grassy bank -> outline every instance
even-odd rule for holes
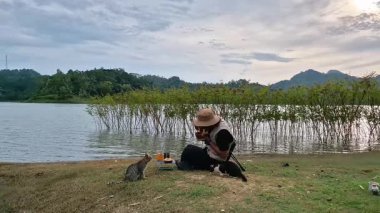
[[[265,155],[243,156],[238,157],[247,169],[248,184],[236,179],[223,177],[201,171],[186,172],[177,170],[171,171],[157,171],[153,161],[149,163],[146,174],[147,178],[143,181],[128,183],[118,183],[122,179],[125,168],[135,160],[113,160],[70,163],[28,164],[0,164],[0,212],[180,212],[312,212],[380,212],[380,197],[371,195],[367,190],[368,182],[375,177],[376,181],[380,182],[380,152],[372,152],[357,154],[317,155]],[[288,163],[289,167],[284,167],[283,163]]]

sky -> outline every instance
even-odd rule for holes
[[[33,69],[42,74],[52,75],[59,69],[65,73],[70,69],[83,71],[98,68],[121,68],[130,73],[157,75],[167,78],[176,76],[188,82],[206,82],[215,83],[243,79],[266,85],[289,79],[296,74],[307,69],[313,69],[324,73],[330,70],[338,70],[354,76],[361,76],[374,72],[380,75],[380,0],[106,0],[0,0],[0,49],[1,61],[0,68],[19,69],[26,68]]]

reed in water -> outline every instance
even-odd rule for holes
[[[306,142],[312,142],[318,146],[320,150],[332,149],[349,150],[360,148],[360,142],[365,140],[367,149],[372,149],[374,145],[380,143],[380,88],[369,75],[358,82],[333,82],[308,88],[304,87],[299,87],[286,90],[271,90],[267,87],[254,89],[246,86],[230,89],[222,85],[211,87],[203,87],[193,90],[185,87],[180,89],[172,89],[165,91],[152,90],[154,91],[143,90],[131,91],[122,95],[108,96],[99,99],[88,105],[87,109],[100,127],[118,131],[128,131],[129,133],[146,132],[153,134],[169,134],[179,136],[187,135],[191,137],[193,133],[191,121],[197,110],[203,107],[211,107],[229,123],[237,140],[237,150],[258,150],[262,144],[271,144],[271,152],[275,152],[281,147],[285,147],[291,153],[301,149],[309,149],[300,145]]]

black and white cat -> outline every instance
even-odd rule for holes
[[[247,182],[247,179],[238,165],[230,161],[229,161],[218,164],[210,165],[210,172],[214,172],[218,173],[222,175],[228,175],[234,177],[241,178],[243,182]]]

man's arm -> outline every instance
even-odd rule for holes
[[[217,134],[215,138],[216,142],[216,143],[218,147],[221,151],[225,151],[229,150],[229,149],[231,145],[234,140],[233,136],[231,134],[228,130],[222,129]]]

